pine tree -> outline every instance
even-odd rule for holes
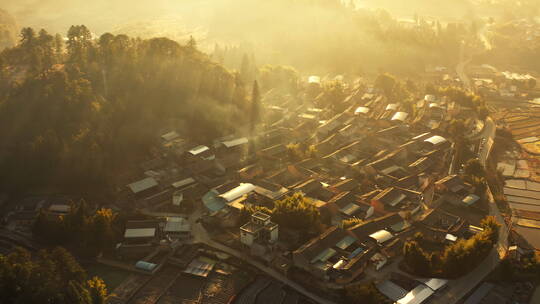
[[[251,98],[252,104],[251,112],[250,125],[250,132],[252,136],[254,131],[255,130],[256,124],[260,122],[260,108],[261,106],[260,101],[260,97],[259,86],[257,80],[255,80],[253,84],[252,94]]]
[[[193,36],[190,36],[190,38],[187,44],[187,47],[192,50],[197,50],[197,43]]]
[[[246,53],[245,55],[244,53],[241,64],[241,68],[240,72],[241,78],[244,82],[246,82],[250,81],[251,77],[250,69],[251,67],[249,58]]]

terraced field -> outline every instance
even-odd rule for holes
[[[495,120],[500,124],[508,126],[514,136],[517,140],[533,136],[540,134],[540,108],[527,107],[525,108],[505,109],[501,109],[493,114],[492,115]]]

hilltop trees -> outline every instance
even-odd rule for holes
[[[19,248],[7,256],[0,255],[0,303],[26,303],[31,304],[36,303],[79,304],[101,304],[107,302],[107,289],[102,280],[96,277],[87,281],[86,274],[76,261],[65,249],[59,247],[49,251],[42,250],[33,256],[26,250]]]
[[[248,100],[243,82],[221,66],[212,62],[192,45],[182,45],[165,38],[144,40],[106,33],[96,40],[83,24],[69,28],[65,48],[61,37],[49,35],[45,30],[37,33],[29,27],[22,30],[20,45],[0,52],[0,102],[0,135],[9,144],[0,158],[0,168],[5,175],[5,182],[0,185],[3,191],[15,191],[40,186],[54,187],[56,191],[112,193],[116,175],[127,166],[147,155],[161,129],[172,124],[179,128],[190,126],[184,137],[201,141],[209,140],[249,125],[249,115],[239,114],[253,109]],[[25,169],[20,171],[20,164],[25,164]]]

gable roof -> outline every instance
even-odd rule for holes
[[[131,190],[132,192],[136,194],[141,192],[152,188],[157,186],[158,184],[156,180],[152,177],[148,177],[146,178],[130,184],[128,186]]]
[[[393,213],[382,217],[361,223],[348,229],[350,231],[358,238],[356,239],[362,240],[368,238],[372,234],[376,232],[392,226],[403,221],[403,218],[397,213]]]
[[[372,199],[375,201],[378,201],[384,204],[384,205],[395,206],[405,199],[408,196],[399,189],[394,187],[391,187],[387,188]]]
[[[303,256],[306,260],[311,261],[316,257],[326,250],[335,246],[348,235],[346,231],[336,226],[332,226],[320,235],[312,239],[293,252],[294,254]]]

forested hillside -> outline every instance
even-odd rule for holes
[[[459,44],[464,36],[468,36],[476,30],[471,24],[446,23],[435,20],[425,20],[420,17],[411,22],[403,22],[383,10],[358,9],[347,1],[291,0],[264,1],[260,0],[236,0],[234,5],[222,4],[209,27],[208,40],[223,41],[216,58],[222,58],[226,65],[240,64],[243,52],[249,53],[252,49],[258,62],[290,65],[302,71],[317,74],[331,73],[350,74],[376,74],[382,70],[398,74],[415,74],[432,64],[448,66],[456,64],[459,57]],[[229,54],[223,51],[227,45],[249,45],[242,52],[234,54],[235,49],[229,47]],[[279,16],[278,23],[275,16]]]
[[[105,34],[94,40],[86,26],[73,26],[68,30],[66,42],[59,36],[52,36],[42,29],[38,34],[32,28],[23,28],[19,45],[3,51],[0,56],[0,136],[3,140],[0,146],[0,169],[3,173],[1,187],[7,190],[24,189],[38,185],[45,185],[63,191],[90,191],[110,187],[111,178],[128,164],[138,160],[149,148],[164,128],[173,127],[180,129],[189,125],[187,136],[202,141],[212,138],[243,124],[242,112],[246,106],[245,90],[240,78],[212,61],[204,54],[198,51],[194,39],[185,45],[163,38],[144,40],[118,35]]]

